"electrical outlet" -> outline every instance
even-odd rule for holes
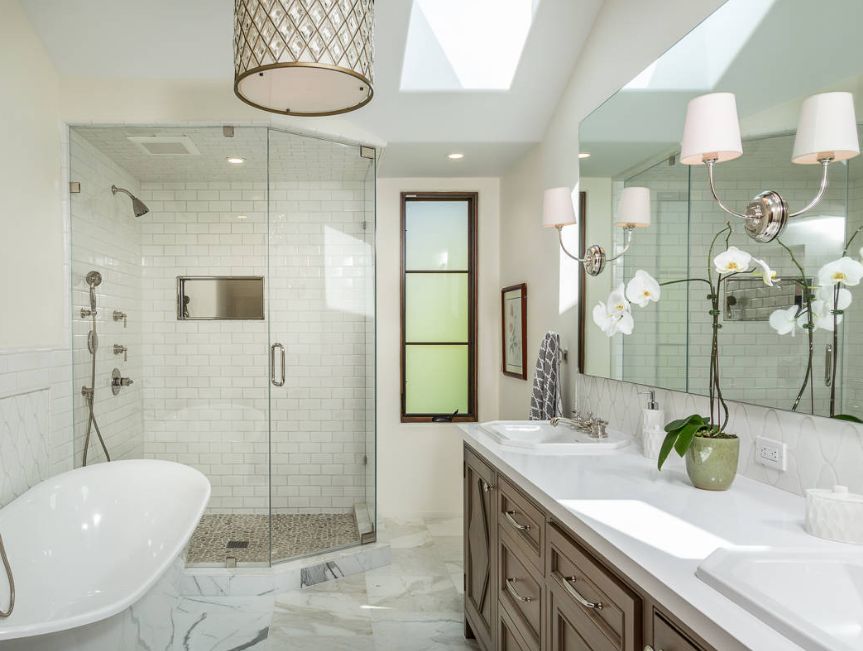
[[[757,437],[756,442],[756,458],[757,462],[764,466],[784,472],[786,469],[786,445],[782,442],[763,437]]]

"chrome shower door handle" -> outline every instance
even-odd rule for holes
[[[833,348],[832,344],[827,344],[825,348],[825,386],[830,387],[832,383],[832,375],[833,353]]]
[[[276,343],[271,345],[271,382],[273,386],[280,387],[285,384],[286,370],[286,355],[284,346],[280,343]],[[276,380],[276,352],[277,348],[281,353],[280,371],[281,373],[280,380]]]

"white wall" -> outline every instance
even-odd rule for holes
[[[528,379],[524,380],[500,375],[501,409],[500,417],[507,419],[526,419],[529,414],[530,394],[539,347],[546,330],[551,330],[560,333],[562,346],[572,351],[568,364],[572,368],[577,362],[577,310],[573,309],[576,304],[577,265],[560,252],[557,231],[541,228],[541,217],[543,188],[539,147],[535,147],[501,182],[501,287],[524,282],[527,286],[527,347]],[[577,251],[577,227],[565,230],[570,250]],[[571,404],[569,384],[564,384],[565,406]],[[568,374],[564,368],[562,374],[565,381]]]
[[[57,74],[16,0],[0,0],[0,43],[3,49],[0,58],[0,142],[4,143],[0,164],[0,321],[0,507],[37,482],[72,467],[71,360],[66,322],[65,243],[61,180],[66,165],[61,156],[63,137],[59,120],[59,94]]]
[[[500,370],[500,303],[499,254],[499,180],[492,178],[439,179],[429,178],[388,178],[378,180],[377,257],[377,356],[378,373],[377,400],[378,422],[377,445],[378,481],[378,510],[382,517],[428,513],[459,513],[462,507],[462,444],[458,427],[451,424],[404,424],[400,422],[399,312],[400,306],[400,193],[404,191],[479,191],[478,238],[478,357],[479,361],[478,394],[479,417],[480,421],[497,417]]]
[[[61,205],[61,142],[58,77],[39,39],[34,33],[17,0],[0,0],[0,41],[3,50],[0,59],[0,140],[3,144],[3,153],[0,157],[0,278],[0,303],[3,307],[0,319],[0,350],[57,347],[68,339],[64,329],[65,286],[64,277],[64,232]]]

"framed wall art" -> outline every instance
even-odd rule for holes
[[[527,351],[526,347],[527,335],[527,285],[523,283],[504,288],[501,292],[502,318],[502,371],[504,375],[527,380]]]

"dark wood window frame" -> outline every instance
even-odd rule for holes
[[[478,261],[477,248],[478,192],[402,192],[400,200],[401,207],[400,238],[401,257],[400,272],[400,407],[401,423],[456,422],[476,422],[478,418],[477,393],[477,283]],[[406,206],[409,201],[467,201],[468,205],[468,399],[468,412],[451,418],[452,414],[407,414],[405,385],[406,377],[406,345],[420,343],[427,345],[447,345],[447,342],[405,342],[406,274],[423,272],[407,272],[406,267]],[[457,342],[460,346],[465,342]]]

